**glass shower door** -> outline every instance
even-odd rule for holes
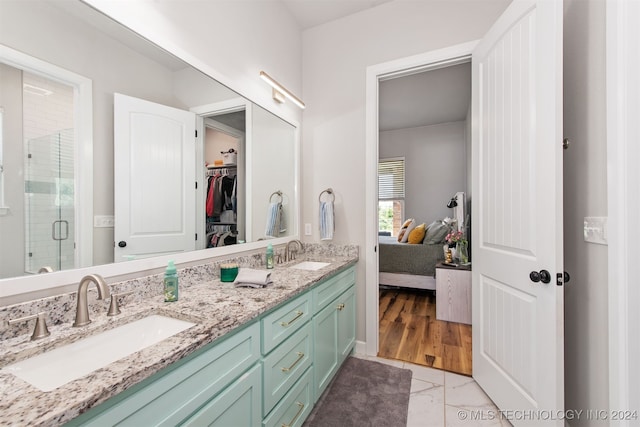
[[[41,268],[48,267],[56,271],[75,267],[75,260],[74,159],[74,141],[72,128],[54,134],[32,139],[27,142],[27,155],[25,171],[26,260],[25,270],[30,273],[37,273]]]

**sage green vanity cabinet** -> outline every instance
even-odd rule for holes
[[[105,426],[195,426],[208,425],[225,427],[230,426],[301,426],[311,411],[315,403],[355,345],[355,268],[351,267],[318,284],[260,316],[240,329],[173,364],[160,372],[71,421],[68,425]]]
[[[323,300],[322,304],[316,304],[317,313],[313,317],[314,339],[314,400],[318,399],[324,391],[335,375],[342,363],[352,350],[355,344],[355,271],[351,269],[339,275],[334,279],[314,289],[314,303]]]

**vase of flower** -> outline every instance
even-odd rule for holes
[[[456,248],[456,254],[459,260],[462,265],[465,265],[469,263],[468,250],[468,241],[464,239],[457,241]]]
[[[464,237],[464,233],[461,231],[452,231],[445,238],[450,247],[455,247],[455,253],[454,257],[459,263],[464,264],[469,264],[468,253],[468,241]]]

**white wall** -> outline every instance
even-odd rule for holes
[[[607,246],[583,242],[583,219],[587,216],[607,216],[607,181],[605,56],[605,2],[598,0],[565,0],[564,29],[564,135],[572,140],[571,146],[564,154],[564,230],[565,270],[571,274],[571,280],[565,287],[565,407],[573,409],[608,409],[608,290],[607,281],[608,267]],[[572,421],[571,425],[588,425],[588,419]]]
[[[281,238],[297,231],[295,196],[295,182],[292,178],[297,153],[295,149],[295,133],[292,126],[269,112],[257,106],[252,106],[252,129],[251,147],[246,150],[250,155],[247,162],[247,182],[249,187],[246,192],[252,195],[251,205],[248,212],[247,227],[251,229],[251,235],[247,234],[247,241],[254,241],[265,237],[266,223],[268,208],[271,201],[276,202],[280,199],[276,195],[270,196],[277,191],[282,192],[282,203],[283,213],[282,224],[285,231],[280,234]]]
[[[466,193],[467,177],[465,127],[465,121],[428,126],[380,132],[379,139],[379,158],[405,157],[405,218],[415,218],[417,222],[429,224],[434,220],[453,216],[452,210],[445,206],[458,190]]]
[[[368,66],[481,38],[507,5],[509,0],[465,1],[444,1],[412,2],[394,1],[308,30],[303,33],[303,97],[307,105],[304,115],[302,159],[302,223],[313,223],[314,236],[304,238],[310,241],[318,241],[317,196],[324,188],[333,187],[336,197],[336,225],[335,242],[359,244],[361,259],[365,256],[365,166],[365,75]],[[357,273],[357,339],[365,341],[365,262],[359,262]]]
[[[258,77],[262,69],[298,96],[302,94],[301,51],[300,29],[288,10],[282,3],[273,1],[200,1],[188,2],[169,0],[155,0],[151,2],[124,2],[109,0],[84,0],[90,4],[149,39],[173,51],[180,52],[180,57],[248,99],[291,120],[300,121],[301,110],[289,102],[279,105],[272,99],[270,87]]]

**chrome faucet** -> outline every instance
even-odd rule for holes
[[[285,261],[290,261],[295,259],[295,255],[299,252],[298,251],[302,252],[303,250],[303,245],[301,241],[296,239],[289,241],[286,246],[285,253]],[[294,251],[291,250],[290,245],[293,243],[297,244],[298,248]]]
[[[93,274],[83,277],[79,284],[77,295],[76,317],[73,326],[76,327],[85,326],[91,322],[88,312],[87,291],[90,283],[94,283],[97,287],[98,295],[97,299],[102,300],[108,298],[110,293],[107,284],[101,276],[97,274]]]

